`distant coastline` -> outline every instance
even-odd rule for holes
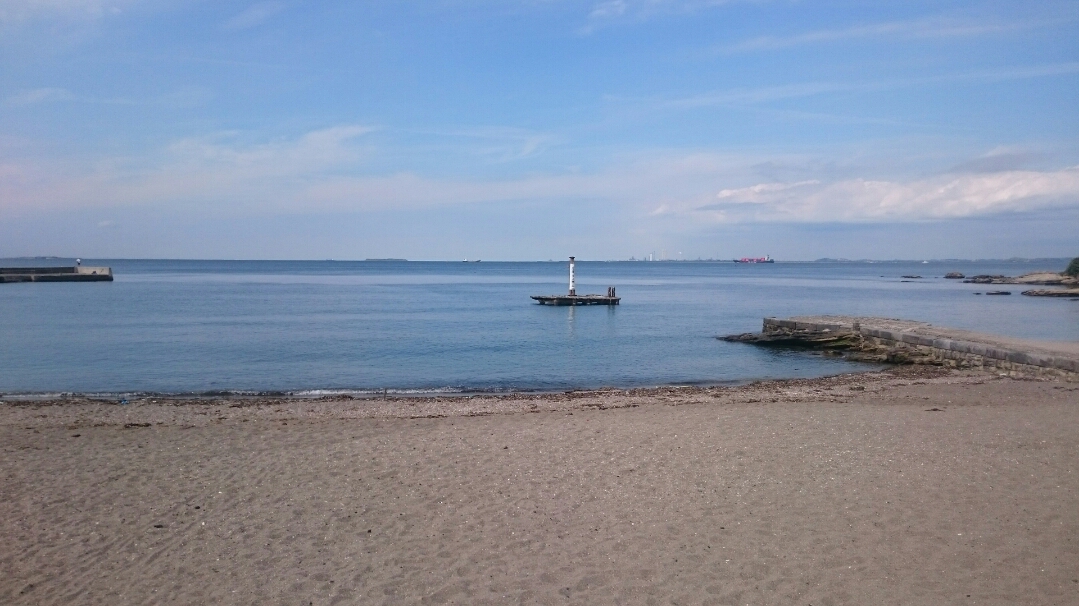
[[[799,259],[780,259],[776,263],[809,264],[845,263],[850,264],[917,263],[1001,263],[1061,265],[1065,267],[1072,257],[1004,258],[948,259],[857,259],[825,257],[811,260]],[[136,261],[188,262],[212,262],[319,263],[323,262],[346,263],[379,262],[447,263],[460,263],[461,259],[417,259],[395,258],[333,259],[287,259],[159,258],[97,257],[82,255],[83,262]],[[592,259],[584,257],[578,258],[579,262],[665,263],[731,263],[734,257],[682,259],[657,259],[651,260],[632,257],[628,259]],[[73,261],[77,258],[73,256],[10,256],[0,258],[0,264],[7,262]],[[565,263],[560,259],[498,260],[485,259],[484,263]]]

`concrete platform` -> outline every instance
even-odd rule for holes
[[[29,282],[82,282],[113,281],[112,269],[108,267],[91,267],[76,266],[72,267],[40,267],[0,268],[0,283]]]
[[[595,305],[618,305],[620,301],[620,297],[611,297],[600,295],[536,295],[530,297],[543,305],[566,306]]]
[[[796,346],[852,352],[849,358],[862,360],[899,363],[932,364],[965,368],[976,367],[1008,374],[1054,376],[1079,381],[1079,343],[1026,340],[961,330],[937,327],[925,322],[883,318],[840,316],[801,316],[787,319],[764,318],[762,332],[720,337],[725,340],[765,345]]]

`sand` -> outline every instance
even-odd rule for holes
[[[777,381],[739,387],[590,392],[534,397],[326,401],[136,401],[126,406],[81,400],[0,404],[0,604],[438,604],[1079,604],[1079,384],[1049,381],[1022,381],[969,372],[910,368],[816,380]]]

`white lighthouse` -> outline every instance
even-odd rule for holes
[[[569,296],[576,296],[575,287],[575,259],[572,255],[569,258]]]

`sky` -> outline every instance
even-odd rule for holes
[[[770,255],[780,260],[1059,257],[1079,256],[1079,1],[601,0],[260,1],[198,0],[0,0],[0,257],[45,255],[114,258],[537,260],[541,259],[724,258]]]

